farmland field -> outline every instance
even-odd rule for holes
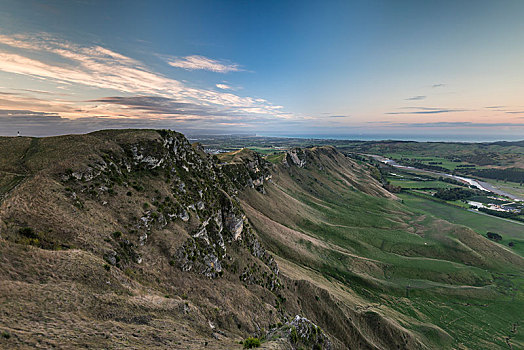
[[[488,231],[502,234],[503,240],[499,243],[510,249],[524,257],[524,225],[515,222],[511,222],[496,217],[480,214],[433,201],[428,200],[403,193],[399,195],[403,200],[404,204],[414,210],[430,214],[435,216],[457,224],[467,226],[480,234],[485,236]],[[508,247],[508,242],[514,242],[514,248]]]

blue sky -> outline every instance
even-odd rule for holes
[[[45,135],[87,131],[111,127],[166,127],[185,132],[250,133],[278,135],[354,135],[358,134],[391,135],[451,135],[506,139],[524,138],[524,1],[164,1],[4,1],[0,5],[0,134],[10,135],[20,130],[27,135]]]

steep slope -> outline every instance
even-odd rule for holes
[[[267,158],[246,149],[217,157],[206,154],[198,144],[190,145],[183,135],[170,131],[140,130],[108,130],[89,134],[46,138],[0,138],[0,298],[3,306],[0,310],[0,347],[184,348],[241,349],[239,341],[249,336],[264,338],[262,348],[281,349],[315,348],[328,349],[357,348],[361,349],[492,348],[523,345],[519,332],[509,333],[519,317],[515,312],[521,304],[522,259],[466,229],[409,211],[375,179],[374,168],[352,160],[331,147],[292,150]],[[481,324],[471,319],[483,317],[489,320]],[[478,338],[473,343],[466,338],[472,333]]]
[[[430,348],[505,348],[510,344],[517,347],[523,344],[522,335],[512,331],[521,321],[521,315],[516,310],[523,307],[522,288],[524,262],[520,257],[462,226],[456,226],[439,219],[411,212],[390,194],[382,189],[366,167],[358,164],[330,147],[320,147],[309,149],[295,149],[269,158],[276,166],[272,172],[272,183],[265,185],[265,194],[250,190],[244,191],[240,197],[248,218],[266,246],[274,253],[283,275],[311,282],[325,291],[346,307],[345,312],[369,343],[379,348],[393,348],[391,339],[377,337],[379,326],[373,322],[392,325],[387,329],[408,334]],[[302,297],[308,301],[300,305],[316,305],[323,300],[314,299],[306,292]],[[338,330],[320,322],[325,329],[340,337]]]

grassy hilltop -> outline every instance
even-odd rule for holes
[[[457,349],[500,349],[524,347],[522,327],[524,259],[515,251],[489,240],[473,229],[446,221],[446,216],[383,188],[377,168],[348,157],[332,146],[293,148],[265,155],[247,149],[211,156],[198,144],[191,145],[183,135],[169,131],[141,130],[110,130],[83,135],[42,138],[0,138],[0,302],[0,348],[48,347],[240,349],[261,340],[261,348],[272,349]],[[508,224],[508,232],[516,229]]]

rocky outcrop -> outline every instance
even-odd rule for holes
[[[259,154],[248,149],[243,149],[227,155],[232,158],[225,162],[220,164],[222,169],[228,176],[236,187],[240,190],[246,188],[253,188],[262,193],[265,193],[265,189],[264,184],[271,181],[272,177],[271,172],[272,164],[267,161]]]
[[[299,315],[296,315],[293,319],[287,322],[283,325],[269,330],[266,336],[267,339],[273,341],[279,339],[283,339],[287,340],[293,349],[301,349],[305,348],[310,349],[317,349],[332,350],[332,344],[328,336],[315,324],[306,318]]]
[[[86,200],[102,200],[103,195],[124,189],[132,196],[131,190],[145,192],[146,182],[140,177],[149,176],[160,179],[170,186],[168,196],[155,195],[150,204],[145,202],[143,212],[134,225],[135,234],[124,241],[116,242],[105,256],[109,264],[123,266],[143,260],[138,251],[145,245],[154,230],[167,227],[170,222],[178,222],[182,225],[188,225],[189,236],[170,258],[171,263],[184,271],[190,271],[211,278],[220,278],[223,274],[224,261],[227,257],[228,245],[239,241],[247,251],[271,271],[271,277],[268,282],[245,269],[240,278],[248,283],[264,285],[273,291],[279,287],[278,268],[272,256],[264,249],[249,225],[246,218],[234,196],[237,191],[249,186],[264,193],[264,182],[270,180],[269,164],[256,153],[249,151],[239,154],[235,161],[227,164],[220,164],[215,157],[206,154],[197,146],[192,146],[183,135],[170,131],[158,131],[159,137],[120,144],[121,150],[109,150],[102,152],[101,157],[87,167],[67,171],[60,175],[60,180]]]
[[[298,148],[294,148],[288,151],[287,151],[285,156],[283,160],[283,164],[287,166],[295,165],[301,168],[303,168],[307,163],[307,157],[306,153],[304,149]]]

